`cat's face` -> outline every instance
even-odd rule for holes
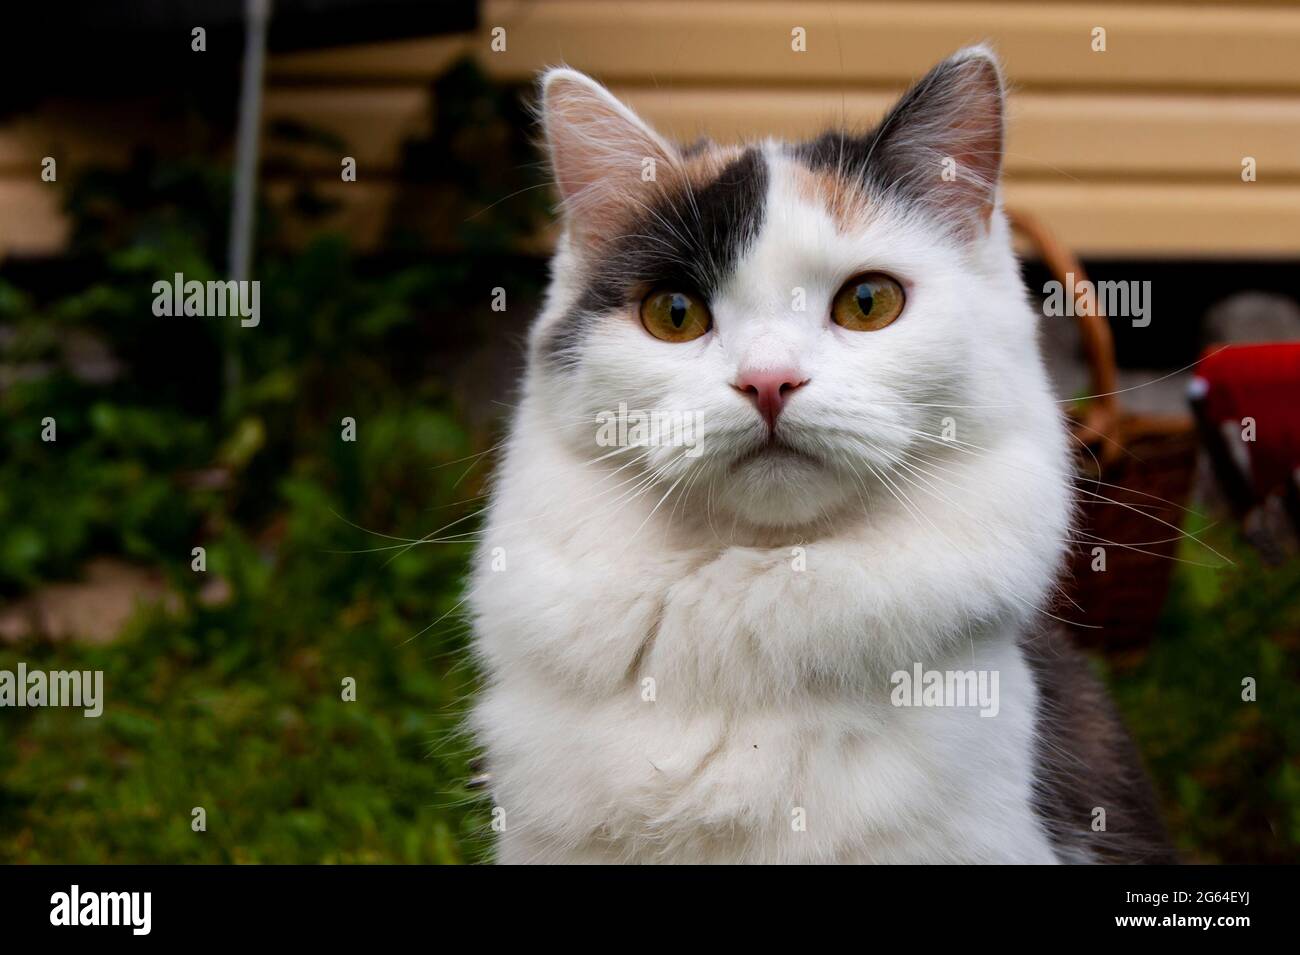
[[[573,70],[552,70],[543,80],[543,116],[566,225],[547,308],[533,335],[531,380],[559,435],[579,455],[606,461],[694,502],[759,526],[799,526],[898,491],[963,445],[980,444],[1007,416],[978,409],[1005,406],[1007,379],[1032,347],[1032,331],[996,197],[1002,140],[1002,86],[996,63],[984,50],[958,53],[917,84],[878,128],[862,136],[831,134],[809,143],[678,149],[651,130],[600,86]]]

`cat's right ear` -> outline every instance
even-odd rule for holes
[[[577,71],[564,67],[549,69],[541,78],[540,110],[551,167],[560,196],[563,216],[578,250],[590,250],[625,226],[630,213],[649,204],[668,179],[676,175],[679,157],[675,149],[598,82]]]
[[[1000,65],[990,47],[979,45],[962,49],[936,66],[907,92],[884,119],[869,141],[868,156],[875,165],[875,173],[888,191],[907,196],[958,227],[987,226],[997,200],[1004,136],[1005,88]]]

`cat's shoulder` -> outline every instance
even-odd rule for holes
[[[1063,860],[1115,863],[1172,863],[1178,861],[1166,834],[1155,796],[1139,754],[1090,660],[1061,628],[1043,628],[1021,637],[1020,648],[1038,687],[1034,782],[1035,808]]]

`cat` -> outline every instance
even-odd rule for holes
[[[526,377],[498,468],[467,596],[485,686],[470,719],[490,773],[500,863],[1035,863],[1169,860],[1154,799],[1131,743],[1082,657],[1046,624],[1072,521],[1072,463],[1066,424],[1048,384],[999,193],[1005,87],[995,54],[977,45],[935,66],[870,133],[830,132],[809,142],[674,146],[594,80],[563,66],[541,76],[539,111],[563,222],[544,306],[530,333]],[[997,706],[982,709],[901,684],[919,673],[993,675]]]

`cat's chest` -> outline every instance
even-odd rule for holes
[[[825,541],[811,547],[729,547],[677,553],[656,544],[615,513],[596,533],[589,524],[565,535],[539,533],[536,525],[503,520],[488,536],[509,555],[499,570],[481,566],[472,595],[479,650],[494,683],[475,710],[475,728],[488,753],[504,825],[500,850],[507,861],[833,861],[923,862],[964,861],[1049,862],[1053,855],[1030,804],[1035,688],[1009,632],[964,628],[960,649],[940,657],[945,614],[971,625],[973,614],[954,611],[956,583],[945,565],[863,541]],[[975,708],[895,707],[884,659],[930,670],[999,673],[997,717],[983,718]]]
[[[750,862],[930,862],[963,861],[1051,862],[1054,858],[1030,805],[1031,733],[1021,684],[1011,672],[997,718],[985,719],[972,710],[898,708],[878,700],[808,697],[746,708],[680,705],[641,694],[587,703],[541,684],[498,685],[484,702],[479,721],[490,725],[489,747],[499,781],[495,799],[519,829],[503,833],[502,853],[597,861]],[[1014,670],[1019,660],[990,661]]]

